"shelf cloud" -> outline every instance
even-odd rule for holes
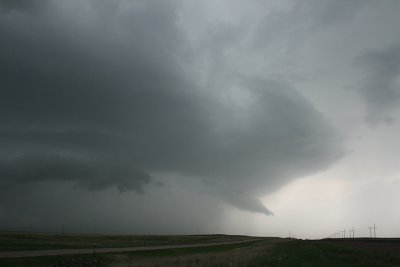
[[[62,184],[68,182],[91,191],[100,191],[114,186],[122,192],[132,191],[146,194],[154,183],[163,183],[163,174],[172,174],[189,181],[201,181],[205,191],[240,209],[269,215],[273,213],[258,198],[280,188],[294,179],[326,170],[344,155],[343,139],[323,114],[290,81],[253,74],[239,74],[226,67],[220,67],[209,74],[196,62],[204,62],[204,53],[197,53],[179,19],[179,1],[144,1],[0,1],[0,121],[0,184],[3,191],[12,190],[21,185],[50,182]],[[372,68],[379,71],[381,58],[399,51],[393,49],[365,56]],[[390,95],[389,83],[394,74],[387,79],[375,81]],[[206,49],[214,49],[222,41],[217,38],[208,40]],[[368,100],[374,85],[370,84],[364,92]]]

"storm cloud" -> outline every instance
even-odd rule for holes
[[[44,7],[47,4],[48,0],[34,0],[30,1],[18,0],[1,0],[0,2],[0,6],[2,10],[8,12],[16,10],[19,11],[25,11],[23,12],[29,11],[29,12],[33,11],[37,11]]]
[[[328,0],[308,0],[304,1],[289,1],[279,9],[274,12],[263,14],[262,18],[256,25],[253,39],[255,48],[263,50],[268,46],[279,43],[279,50],[284,50],[288,53],[297,48],[304,40],[320,31],[323,31],[338,24],[346,22],[353,19],[362,9],[368,5],[369,0],[340,0],[336,1]]]
[[[360,89],[360,93],[366,104],[366,121],[371,126],[375,126],[384,122],[389,123],[393,121],[394,117],[392,114],[396,109],[400,103],[400,84],[399,80],[400,76],[400,44],[395,44],[381,50],[372,50],[365,53],[361,56],[357,58],[357,63],[361,66],[366,69],[366,74],[362,82]]]
[[[163,181],[163,174],[172,174],[187,180],[202,181],[205,191],[243,210],[272,214],[257,198],[278,189],[296,178],[325,170],[345,153],[340,135],[323,115],[289,82],[255,75],[237,75],[219,70],[209,74],[219,83],[201,83],[195,78],[197,60],[201,60],[189,40],[179,18],[179,3],[174,1],[73,1],[55,2],[45,1],[47,7],[41,7],[41,12],[26,12],[21,1],[1,1],[0,26],[0,121],[0,175],[2,190],[12,190],[20,185],[41,182],[69,182],[89,190],[103,190],[109,187],[116,187],[121,191],[146,192],[146,186]],[[212,37],[208,46],[213,47]]]

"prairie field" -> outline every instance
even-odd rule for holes
[[[69,249],[92,248],[94,243],[96,243],[96,247],[100,248],[115,247],[128,247],[151,246],[174,245],[215,243],[222,242],[232,242],[253,238],[249,237],[236,235],[148,235],[85,235],[71,234],[49,233],[14,232],[0,232],[0,251],[36,250],[59,249]]]
[[[113,267],[138,266],[142,267],[171,266],[219,266],[223,267],[234,266],[259,266],[284,267],[301,266],[328,267],[332,266],[357,267],[374,266],[389,267],[400,266],[400,239],[339,239],[305,240],[281,238],[260,238],[251,240],[251,237],[218,235],[190,236],[117,236],[110,237],[102,236],[75,236],[63,237],[69,242],[59,242],[58,237],[46,237],[46,234],[37,234],[27,233],[20,236],[22,241],[18,244],[11,235],[3,235],[1,238],[3,246],[6,246],[6,237],[14,241],[13,247],[17,247],[21,250],[26,250],[32,247],[39,248],[49,248],[54,243],[59,247],[81,247],[90,246],[90,242],[97,241],[100,246],[124,245],[131,246],[135,244],[143,245],[143,241],[148,245],[200,244],[235,241],[247,238],[251,242],[209,246],[184,248],[175,248],[159,250],[99,254],[50,256],[26,258],[7,258],[0,259],[0,266],[10,267]]]

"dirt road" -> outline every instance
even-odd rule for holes
[[[223,245],[236,244],[256,241],[261,239],[253,239],[249,240],[230,242],[221,242],[217,243],[197,244],[176,245],[158,246],[136,247],[105,248],[96,248],[95,253],[105,253],[128,252],[139,251],[160,250],[164,249],[187,248],[202,247]],[[71,249],[49,250],[42,250],[20,251],[8,251],[0,252],[0,258],[10,258],[31,257],[50,256],[63,255],[86,254],[94,254],[94,247],[90,249]]]

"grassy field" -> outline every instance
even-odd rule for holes
[[[64,256],[39,257],[29,258],[0,259],[0,266],[9,267],[37,267],[48,266],[60,262],[67,262],[72,259],[89,260],[94,260],[106,264],[111,267],[128,266],[222,266],[248,266],[247,263],[258,256],[262,255],[264,250],[268,247],[272,247],[275,242],[280,242],[276,238],[271,240],[257,241],[245,243],[207,247],[173,249],[123,253],[97,254],[96,256],[90,255]]]
[[[342,266],[345,267],[396,267],[400,266],[400,252],[397,248],[399,244],[398,242],[379,242],[369,239],[364,241],[362,246],[359,242],[348,239],[339,241],[331,240],[309,241],[295,240],[291,242],[287,242],[277,245],[259,262],[263,264],[258,266],[284,267],[295,266],[330,267]]]
[[[103,247],[124,247],[147,246],[170,245],[190,244],[209,243],[226,242],[243,240],[249,238],[244,236],[226,235],[204,235],[166,236],[155,236],[150,235],[146,236],[100,235],[67,235],[43,233],[5,232],[0,232],[0,251],[36,250],[57,249],[92,248],[95,242],[98,248]]]
[[[191,266],[253,266],[286,267],[300,266],[305,267],[331,266],[358,267],[379,267],[400,266],[400,241],[395,239],[370,240],[372,239],[356,240],[301,240],[270,238],[252,242],[211,247],[188,248],[135,252],[91,255],[73,256],[62,256],[14,259],[0,259],[0,267],[39,267],[50,266],[58,262],[67,262],[73,259],[80,261],[91,261],[95,260],[111,267],[140,266],[146,267],[159,266],[180,266],[184,267]],[[199,236],[177,237],[173,236],[171,240],[185,240],[200,241],[196,238],[204,238],[204,240],[215,240],[219,238],[225,239],[238,238],[237,236]],[[165,243],[170,237],[159,237]]]

